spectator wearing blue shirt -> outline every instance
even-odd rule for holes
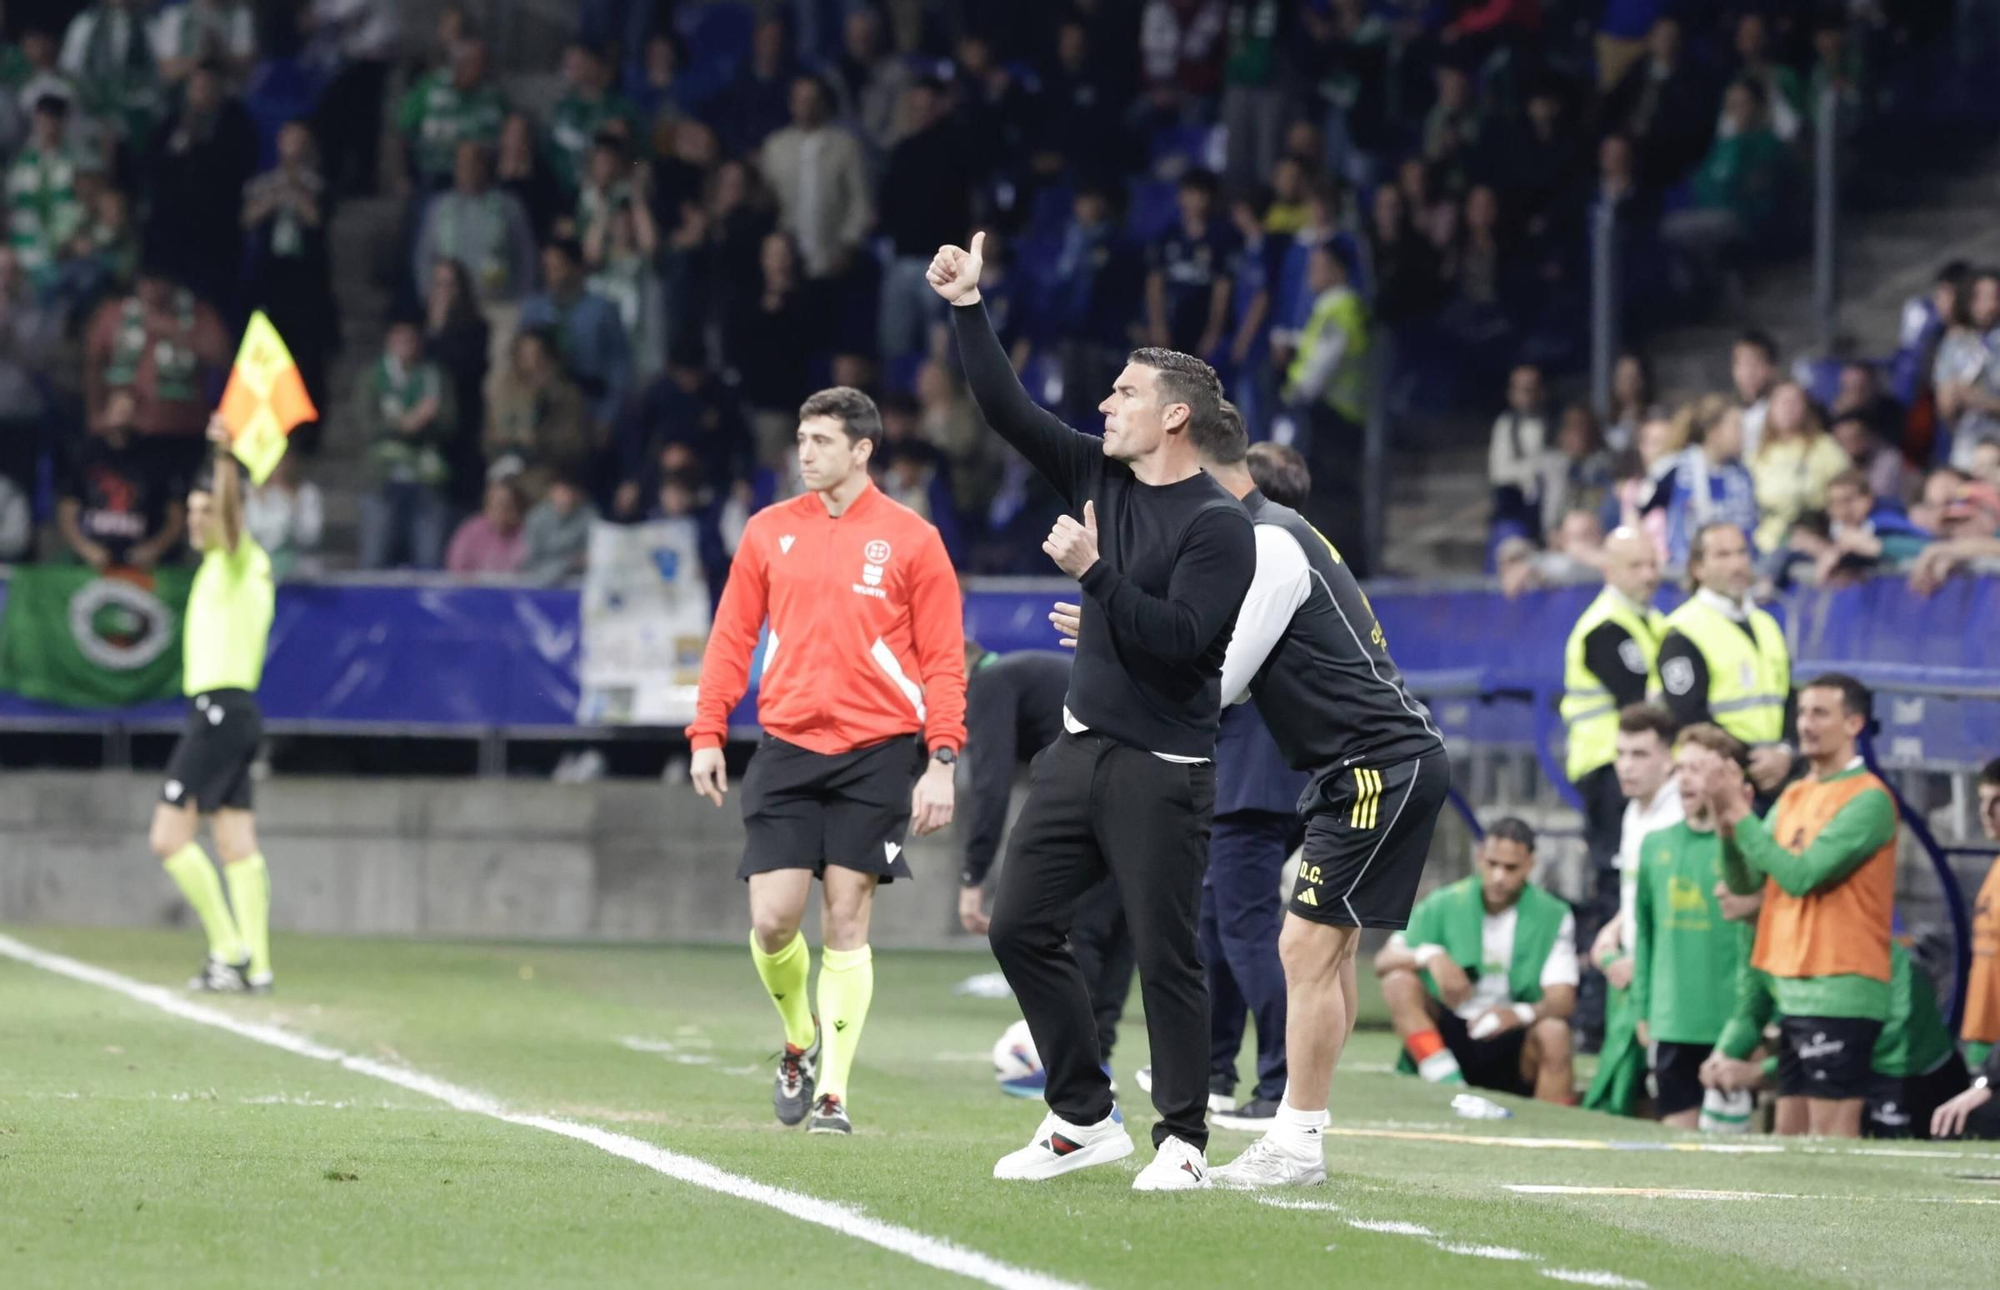
[[[1079,187],[1072,201],[1072,216],[1064,230],[1051,284],[1045,320],[1047,337],[1059,339],[1065,396],[1076,408],[1088,409],[1101,391],[1109,388],[1129,349],[1139,341],[1130,322],[1139,309],[1143,279],[1139,255],[1114,224],[1109,193],[1103,186],[1087,182]]]
[[[1206,358],[1215,357],[1222,343],[1230,305],[1229,265],[1232,248],[1228,232],[1214,217],[1216,185],[1213,175],[1196,169],[1183,177],[1178,189],[1179,217],[1174,226],[1148,252],[1147,303],[1151,344]]]
[[[1270,343],[1272,262],[1275,256],[1284,254],[1286,239],[1266,236],[1264,220],[1272,199],[1270,189],[1261,186],[1231,202],[1230,217],[1240,239],[1228,264],[1231,286],[1230,344],[1227,360],[1219,372],[1227,389],[1231,391],[1252,440],[1263,439],[1262,429],[1270,405],[1273,386]]]
[[[580,246],[572,239],[555,239],[542,250],[542,267],[546,290],[524,302],[520,322],[522,329],[546,329],[555,337],[562,363],[593,408],[593,419],[601,432],[613,424],[631,385],[631,359],[626,332],[615,304],[586,290]]]
[[[1756,530],[1759,518],[1753,479],[1741,460],[1744,444],[1743,413],[1721,396],[1707,396],[1692,408],[1687,447],[1674,459],[1674,463],[1660,478],[1644,510],[1663,510],[1666,519],[1667,567],[1671,572],[1686,569],[1692,536],[1706,525],[1723,521],[1750,533]]]

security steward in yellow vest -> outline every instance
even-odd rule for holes
[[[1657,664],[1665,703],[1683,729],[1694,723],[1713,722],[1751,747],[1750,779],[1757,790],[1759,809],[1765,809],[1792,775],[1797,755],[1787,737],[1795,722],[1789,650],[1782,631],[1772,616],[1756,607],[1747,596],[1754,577],[1748,540],[1741,529],[1730,523],[1712,523],[1700,529],[1690,544],[1689,575],[1695,585],[1692,596],[1669,617]]]
[[[1625,802],[1613,768],[1619,711],[1658,692],[1656,661],[1665,629],[1663,616],[1651,606],[1661,578],[1657,551],[1651,540],[1632,528],[1614,530],[1604,545],[1606,586],[1580,617],[1569,636],[1565,656],[1565,690],[1560,709],[1567,735],[1567,776],[1584,801],[1586,843],[1594,866],[1608,870],[1618,850]]]

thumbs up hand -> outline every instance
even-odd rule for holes
[[[1043,546],[1044,550],[1064,572],[1080,579],[1099,559],[1097,526],[1093,503],[1087,500],[1084,505],[1082,524],[1067,515],[1059,516]]]
[[[979,301],[978,285],[983,266],[984,232],[976,232],[972,237],[969,250],[950,245],[940,247],[926,273],[927,280],[942,298],[952,305],[970,305]]]

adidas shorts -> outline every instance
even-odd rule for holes
[[[262,737],[261,714],[254,696],[243,690],[220,690],[192,697],[187,708],[185,729],[171,752],[160,796],[162,803],[178,808],[193,803],[203,815],[220,809],[251,810],[253,806],[251,771]]]
[[[1882,1021],[1856,1018],[1790,1017],[1781,1018],[1778,1082],[1780,1096],[1832,1100],[1860,1099],[1867,1097],[1873,1083],[1872,1052],[1883,1028]]]
[[[738,878],[787,869],[809,869],[820,876],[829,865],[878,876],[883,883],[913,876],[903,852],[907,840],[911,791],[924,769],[924,746],[918,736],[903,736],[840,754],[819,754],[766,735],[749,764],[741,788],[747,838]]]
[[[1436,819],[1447,799],[1451,773],[1445,754],[1441,751],[1380,769],[1357,765],[1325,773],[1301,798],[1316,803],[1309,812],[1297,881],[1287,906],[1289,913],[1311,921],[1345,927],[1397,929],[1406,928],[1429,852]]]

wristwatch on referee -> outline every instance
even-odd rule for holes
[[[954,750],[947,746],[942,746],[931,752],[931,761],[948,766],[954,766],[959,757]]]

